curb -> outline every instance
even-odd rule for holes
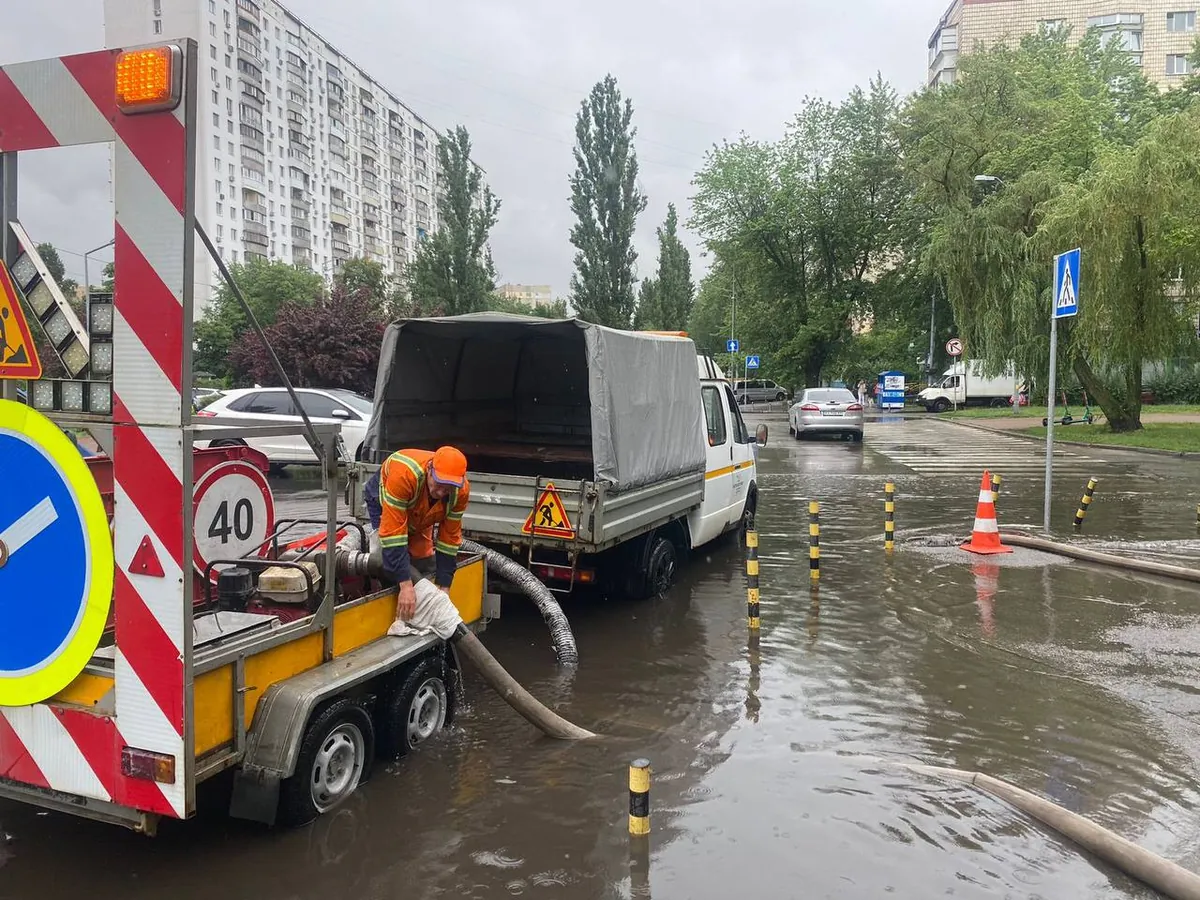
[[[1116,451],[1173,458],[1200,460],[1200,452],[1167,450],[1155,448],[1146,448],[1104,444],[1095,444],[1077,441],[1063,440],[1055,438],[1055,446],[1078,447],[1102,451]],[[993,428],[978,423],[952,419],[939,418],[935,420],[946,424],[969,428],[987,433],[1015,437],[1019,439],[1044,444],[1044,437],[1025,434],[1018,430],[1009,430]]]

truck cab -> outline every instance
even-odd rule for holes
[[[700,395],[704,416],[703,440],[706,448],[706,466],[702,505],[689,516],[689,535],[691,549],[697,548],[753,517],[757,500],[756,469],[758,439],[750,434],[744,421],[732,386],[710,357],[698,356],[701,377]]]

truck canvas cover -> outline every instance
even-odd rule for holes
[[[502,442],[509,448],[530,447],[550,458],[574,453],[581,465],[590,466],[588,476],[618,492],[705,470],[696,350],[691,340],[610,329],[573,319],[553,320],[497,313],[481,313],[451,317],[401,320],[390,324],[384,335],[375,392],[375,410],[365,443],[364,460],[379,463],[394,449],[462,443],[473,471],[481,471],[470,448],[480,442]]]

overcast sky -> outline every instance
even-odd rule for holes
[[[691,180],[709,146],[743,130],[756,137],[775,138],[807,94],[836,99],[880,70],[902,93],[920,86],[926,73],[926,42],[948,0],[859,0],[852,4],[815,0],[743,0],[741,4],[668,0],[609,0],[585,5],[561,0],[450,0],[419,4],[389,0],[291,0],[289,8],[441,130],[462,123],[471,131],[477,160],[503,204],[491,244],[501,281],[551,285],[557,295],[567,295],[574,251],[568,236],[572,220],[568,202],[575,114],[591,85],[610,71],[634,103],[642,189],[650,200],[636,235],[640,274],[651,274],[656,266],[655,228],[675,201],[685,222],[690,209]],[[21,217],[36,239],[62,246],[67,269],[82,276],[82,252],[106,242],[112,234],[105,154],[56,151],[22,157]],[[0,36],[0,61],[8,62],[91,50],[103,45],[102,0],[42,0],[10,4]],[[696,252],[700,241],[689,233],[684,238]]]

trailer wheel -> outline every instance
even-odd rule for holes
[[[434,737],[453,719],[456,700],[448,666],[441,657],[427,657],[410,669],[380,709],[379,733],[379,754],[388,760],[402,757]]]
[[[336,701],[314,716],[307,727],[300,749],[294,774],[283,782],[280,789],[279,820],[288,825],[302,825],[335,808],[347,799],[369,775],[374,756],[375,730],[370,717],[364,708],[352,698],[344,698]]]

